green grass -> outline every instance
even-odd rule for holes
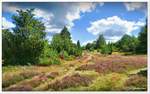
[[[127,76],[123,74],[114,73],[110,73],[112,74],[108,74],[103,76],[98,77],[93,83],[94,84],[91,84],[88,88],[88,90],[93,91],[111,91],[114,90],[112,91],[119,90],[122,88],[123,88],[124,83],[127,78]]]

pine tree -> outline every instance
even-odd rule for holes
[[[99,35],[99,37],[96,42],[96,49],[102,49],[104,45],[105,47],[106,43],[104,36],[103,38],[103,35]]]

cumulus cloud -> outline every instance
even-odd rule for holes
[[[146,3],[142,2],[127,2],[129,3],[124,3],[125,6],[128,11],[133,11],[137,9],[145,8],[146,7]]]
[[[15,26],[12,22],[8,21],[5,17],[2,17],[2,29],[10,29],[15,27]]]
[[[40,9],[36,8],[38,9],[35,9],[33,13],[35,14],[35,18],[37,18],[43,22],[46,28],[46,30],[45,32],[49,33],[47,32],[54,33],[59,33],[61,29],[56,27],[55,26],[52,22],[54,21],[52,21],[54,18],[54,14],[50,12]]]
[[[70,21],[72,21],[80,18],[80,12],[85,13],[85,12],[89,12],[93,9],[95,8],[95,4],[93,3],[77,3],[76,5],[72,6],[72,7],[71,11],[68,12],[66,16],[66,18]]]
[[[3,12],[8,12],[12,14],[16,13],[16,10],[21,9],[26,10],[24,9],[31,8],[35,8],[35,9],[34,13],[36,18],[40,19],[44,24],[46,28],[45,32],[47,32],[47,36],[52,36],[56,33],[60,33],[61,29],[66,25],[70,32],[71,30],[71,29],[74,25],[74,21],[79,19],[83,16],[82,13],[85,13],[90,12],[95,9],[96,5],[102,6],[105,4],[103,3],[49,3],[49,6],[54,6],[52,5],[58,6],[55,11],[50,7],[46,9],[47,8],[41,8],[40,6],[36,6],[39,4],[37,2],[35,5],[28,3],[24,4],[20,3],[3,3]],[[51,37],[46,37],[49,38]]]
[[[67,21],[68,20],[70,27],[74,26],[74,25],[73,21],[81,18],[80,12],[81,13],[90,12],[95,9],[95,8],[97,4],[98,3],[75,3],[77,4],[73,4],[70,8],[71,9],[67,12],[66,17]],[[103,6],[105,4],[103,3],[99,3],[100,6]]]
[[[113,17],[109,17],[105,19],[101,19],[93,22],[91,22],[91,26],[87,28],[87,31],[93,34],[94,35],[96,35],[103,34],[107,41],[111,41],[114,42],[120,39],[124,34],[128,34],[130,35],[132,31],[139,29],[142,25],[143,27],[145,23],[143,22],[139,22],[129,21],[119,18],[121,17],[115,16],[111,16]]]

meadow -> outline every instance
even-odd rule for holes
[[[113,91],[143,91],[147,90],[147,73],[146,75],[144,74],[147,69],[147,56],[145,55],[137,55],[127,56],[119,54],[114,54],[107,56],[105,56],[96,52],[84,52],[84,55],[81,57],[70,61],[62,60],[60,65],[40,66],[34,66],[36,65],[28,66],[9,66],[3,67],[2,71],[3,71],[2,79],[3,81],[2,86],[4,91]]]

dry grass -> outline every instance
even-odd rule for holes
[[[137,88],[146,88],[147,83],[146,81],[146,77],[141,76],[129,76],[129,71],[136,71],[147,66],[147,57],[143,55],[132,56],[112,55],[107,56],[103,56],[97,53],[91,53],[87,54],[84,54],[84,56],[79,58],[75,60],[67,61],[62,60],[62,64],[58,65],[44,66],[13,66],[3,67],[2,81],[3,89],[3,90],[10,91],[45,91],[49,90],[51,91],[68,90],[66,91],[75,90],[80,90],[78,91],[88,90],[92,91],[94,90],[98,91],[115,90],[131,90],[132,87]]]

